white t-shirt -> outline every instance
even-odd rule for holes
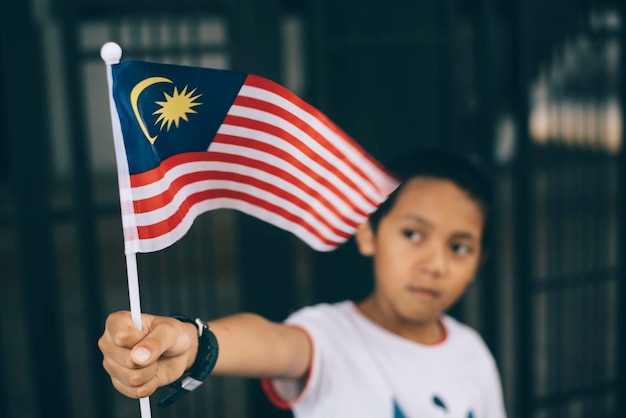
[[[286,322],[302,327],[310,336],[313,347],[313,357],[310,371],[306,382],[284,379],[264,380],[263,385],[271,401],[279,407],[292,409],[296,418],[404,418],[501,418],[505,416],[500,378],[493,357],[477,332],[448,316],[441,318],[447,336],[442,342],[432,345],[422,345],[397,336],[372,322],[361,314],[352,302],[347,301],[336,304],[322,304],[302,309],[289,317]]]

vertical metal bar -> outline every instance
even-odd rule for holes
[[[25,349],[32,365],[32,392],[27,394],[35,405],[37,416],[42,418],[50,415],[52,409],[57,416],[69,417],[68,386],[63,349],[63,332],[60,326],[61,314],[59,291],[53,247],[50,206],[50,142],[46,107],[47,101],[42,57],[41,34],[36,26],[31,7],[31,2],[6,2],[0,2],[0,48],[2,63],[2,77],[0,81],[0,101],[7,104],[3,132],[8,140],[12,165],[12,184],[16,200],[15,225],[17,232],[17,250],[20,275],[20,283],[24,297],[23,304],[27,328],[28,345]]]
[[[552,192],[556,199],[554,216],[549,222],[556,222],[555,242],[554,275],[551,279],[555,281],[554,290],[554,300],[553,311],[555,323],[553,344],[552,352],[553,356],[549,361],[554,370],[555,381],[554,379],[553,393],[560,399],[565,387],[570,382],[563,377],[570,372],[565,365],[572,354],[572,350],[563,351],[564,343],[570,335],[567,322],[568,316],[567,312],[572,294],[571,287],[566,280],[568,272],[567,265],[567,258],[571,249],[570,241],[572,241],[569,219],[572,215],[572,210],[566,202],[569,192],[568,185],[569,181],[566,151],[562,149],[556,148],[553,158],[557,163],[555,182]],[[561,400],[556,406],[554,418],[561,418],[565,412]]]
[[[550,239],[547,258],[548,267],[546,280],[550,280],[549,287],[540,291],[548,293],[548,315],[547,322],[548,335],[547,364],[549,369],[547,375],[548,380],[546,396],[552,396],[557,397],[560,389],[560,384],[562,357],[560,351],[562,336],[562,331],[560,325],[563,296],[562,288],[557,285],[561,271],[562,246],[563,226],[560,200],[562,191],[561,186],[561,174],[562,168],[561,164],[548,168],[545,160],[554,156],[542,160],[542,168],[549,171],[547,193],[549,197],[550,205],[548,216],[546,221],[550,226]],[[557,404],[553,413],[560,414],[560,409]]]
[[[68,128],[71,149],[72,175],[76,206],[76,217],[79,247],[79,270],[83,284],[87,321],[87,344],[95,345],[100,336],[104,321],[104,314],[98,255],[95,212],[92,188],[91,162],[88,147],[84,98],[82,89],[78,40],[78,30],[79,20],[75,13],[75,1],[56,2],[61,19],[61,53],[64,65],[64,82],[67,87],[69,112],[71,119]],[[102,368],[100,353],[96,349],[88,351],[89,368],[93,377],[91,384],[96,395],[95,402],[96,407],[94,413],[96,417],[105,418],[112,416],[112,387],[108,377]]]
[[[516,359],[515,400],[513,416],[519,418],[531,417],[532,354],[534,348],[532,330],[532,272],[531,265],[532,255],[531,251],[533,222],[531,216],[532,183],[531,156],[532,148],[529,139],[527,122],[529,111],[528,95],[530,26],[528,16],[529,16],[530,0],[517,0],[514,4],[513,19],[513,65],[515,89],[514,94],[514,105],[517,124],[518,154],[514,166],[514,206],[517,210],[515,217],[515,245],[516,249],[515,264],[515,301]]]
[[[617,305],[619,310],[618,319],[619,324],[617,349],[619,369],[618,378],[619,384],[616,396],[618,404],[617,416],[626,416],[626,358],[623,353],[626,353],[626,302],[626,256],[626,207],[626,144],[622,135],[622,142],[619,157],[618,203],[619,225],[618,245],[619,251],[618,264],[618,288],[619,296]],[[626,125],[626,59],[622,52],[620,62],[620,74],[619,91],[622,115],[622,126]],[[626,50],[626,29],[623,22],[619,31],[621,51]],[[626,4],[622,1],[619,10],[622,21],[626,20]]]
[[[592,275],[593,293],[595,297],[587,304],[589,296],[581,292],[580,305],[587,308],[589,312],[580,316],[588,321],[585,327],[580,328],[587,334],[583,334],[581,360],[585,361],[586,373],[582,379],[582,385],[599,385],[609,380],[603,363],[610,353],[606,344],[607,325],[609,317],[606,307],[611,305],[606,293],[609,283],[606,271],[607,264],[602,260],[600,246],[610,238],[606,233],[602,220],[608,218],[609,212],[606,203],[608,192],[607,184],[609,180],[607,174],[607,167],[599,153],[593,153],[588,166],[590,171],[585,188],[588,192],[589,200],[583,203],[587,212],[585,225],[586,235],[582,241],[587,243],[587,263],[582,266]],[[608,414],[607,402],[599,402],[600,411],[603,417]],[[592,410],[588,410],[587,415],[591,414]]]
[[[481,114],[479,122],[479,130],[477,134],[482,139],[480,152],[485,164],[485,170],[493,177],[494,171],[492,156],[494,146],[495,104],[496,99],[495,82],[495,74],[494,42],[496,38],[495,33],[495,12],[493,0],[481,0],[480,5],[479,27],[477,50],[479,63],[478,68],[479,86],[481,98]],[[483,269],[481,289],[481,333],[497,360],[499,356],[498,324],[497,305],[499,291],[499,282],[496,278],[496,265],[493,260],[495,253],[487,262]],[[490,221],[492,225],[499,224],[497,210]],[[487,238],[493,243],[495,239],[493,228],[489,232],[492,236]],[[495,247],[490,250],[493,252],[497,251]]]
[[[12,167],[9,138],[4,135],[0,135],[0,182],[7,178],[11,175]],[[8,120],[6,116],[10,105],[9,101],[0,100],[0,126],[8,126]],[[8,53],[3,50],[2,40],[0,37],[0,59],[4,59],[5,54],[8,57]],[[0,65],[0,80],[4,80],[4,74],[3,65]],[[0,36],[6,36],[4,33],[0,32]],[[0,225],[4,224],[3,220],[0,221]],[[5,62],[10,60],[7,58]]]
[[[447,0],[435,3],[443,10],[438,11],[441,24],[439,30],[436,34],[437,38],[436,43],[437,48],[439,69],[438,82],[438,88],[440,92],[438,129],[440,133],[437,144],[442,147],[457,147],[455,129],[458,117],[456,113],[455,98],[457,93],[454,87],[454,55],[455,51],[454,47],[455,43],[455,0]]]
[[[307,27],[304,31],[306,37],[305,42],[307,53],[306,71],[308,75],[306,82],[307,97],[311,103],[321,109],[328,109],[330,105],[328,95],[328,91],[327,62],[328,58],[326,42],[326,35],[324,13],[327,0],[317,0],[319,1],[306,2],[305,24]]]
[[[10,143],[7,135],[0,136],[0,182],[4,181],[5,177],[8,178],[12,170],[11,162]],[[0,416],[7,417],[9,416],[8,376],[3,361],[0,361]],[[9,106],[9,102],[2,96],[0,96],[0,126],[9,127],[9,120],[7,116]],[[0,31],[0,60],[6,63],[4,51],[3,39],[7,34]],[[0,86],[4,83],[5,78],[4,71],[4,66],[0,64]],[[9,277],[5,271],[4,279],[0,281],[0,285],[4,287]],[[5,355],[2,344],[0,344],[0,359],[6,359]],[[0,312],[0,324],[3,324],[5,320]],[[4,228],[4,222],[0,221],[0,228]],[[11,220],[7,223],[11,226]]]
[[[0,362],[0,416],[9,417],[9,406],[8,385],[6,382],[7,373],[4,366],[4,362]],[[6,358],[2,345],[0,345],[0,358],[2,359]],[[0,323],[4,323],[4,318],[0,315]]]

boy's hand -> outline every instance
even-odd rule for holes
[[[142,314],[142,330],[137,330],[132,323],[130,312],[120,311],[109,315],[106,321],[105,330],[97,343],[104,357],[103,365],[110,377],[115,388],[124,395],[133,398],[139,398],[151,395],[157,388],[168,384],[179,378],[193,363],[196,356],[198,343],[197,328],[192,324],[182,322],[174,318]]]

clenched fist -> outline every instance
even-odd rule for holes
[[[177,380],[194,362],[198,347],[197,329],[193,324],[185,323],[170,317],[141,314],[142,330],[135,329],[130,312],[122,311],[110,314],[106,321],[104,332],[97,343],[104,357],[103,365],[110,377],[115,388],[124,395],[133,398],[149,397],[158,388]]]

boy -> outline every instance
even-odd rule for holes
[[[292,409],[296,418],[321,417],[428,417],[497,418],[505,417],[500,380],[494,359],[482,340],[475,331],[446,315],[444,311],[458,300],[472,280],[487,253],[488,221],[491,197],[489,186],[478,170],[461,158],[439,152],[422,150],[391,165],[390,169],[405,181],[358,230],[355,237],[359,253],[372,258],[375,283],[372,293],[364,301],[323,304],[305,308],[291,315],[284,324],[273,323],[257,315],[244,313],[212,321],[204,333],[216,338],[217,342],[199,341],[197,326],[169,317],[143,315],[143,332],[134,328],[128,312],[111,313],[99,343],[104,359],[103,364],[118,391],[135,398],[151,395],[157,388],[179,379],[190,367],[195,378],[198,368],[217,374],[263,378],[263,385],[271,400],[278,406]],[[219,356],[214,347],[219,343]]]

